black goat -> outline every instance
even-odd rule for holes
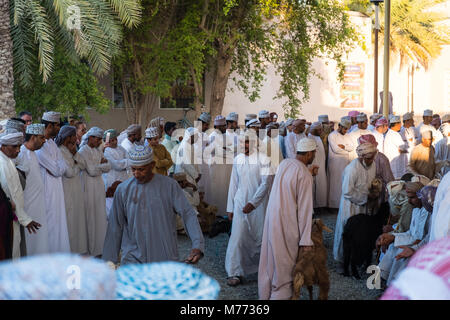
[[[352,275],[357,279],[361,279],[357,268],[365,263],[364,267],[366,268],[371,264],[373,251],[376,245],[376,241],[379,235],[382,233],[382,229],[385,224],[390,213],[389,208],[389,204],[385,201],[380,207],[375,215],[359,214],[353,216],[348,219],[344,227],[343,236],[344,271],[344,276],[350,276],[349,271],[349,265],[351,265]]]

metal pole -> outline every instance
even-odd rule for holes
[[[409,112],[410,106],[410,66],[408,66],[408,70],[407,83],[407,112]]]
[[[386,119],[388,119],[389,113],[389,66],[390,32],[390,13],[391,1],[387,0],[385,2],[385,14],[384,37],[384,72],[383,107],[383,114]]]
[[[379,20],[379,5],[375,4],[375,37],[374,68],[374,101],[373,112],[376,113],[378,112],[378,42]]]
[[[414,112],[414,73],[415,65],[412,66],[411,75],[411,112]]]

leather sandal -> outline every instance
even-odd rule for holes
[[[234,277],[228,277],[227,280],[227,284],[230,286],[236,286],[242,283],[241,278],[237,276],[232,276]]]

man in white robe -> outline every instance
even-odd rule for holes
[[[357,123],[357,127],[355,129],[348,133],[349,137],[352,141],[353,147],[353,151],[351,156],[352,160],[356,158],[357,158],[356,149],[358,145],[358,140],[360,136],[368,134],[372,134],[372,132],[371,131],[367,129],[368,125],[368,119],[366,114],[362,113],[360,113],[356,118]]]
[[[41,148],[45,142],[44,134],[45,128],[44,124],[31,124],[27,126],[26,132],[25,141],[17,158],[17,168],[26,174],[26,185],[24,191],[24,211],[35,221],[42,221],[41,227],[37,233],[25,233],[25,237],[27,252],[27,256],[49,253],[49,236],[48,232],[45,199],[45,190],[38,159],[35,152]]]
[[[45,124],[45,135],[46,141],[41,149],[36,152],[41,168],[41,173],[45,187],[45,197],[49,238],[49,249],[51,253],[60,252],[70,252],[70,245],[67,224],[63,186],[62,181],[62,177],[67,169],[67,166],[62,154],[53,139],[56,137],[60,129],[60,113],[51,111],[44,113],[41,121]]]
[[[385,144],[384,139],[385,141],[385,135],[388,129],[388,120],[383,117],[379,119],[378,119],[375,125],[376,129],[371,133],[375,138],[378,144],[377,148],[379,152],[384,153]]]
[[[129,162],[127,158],[127,152],[122,146],[118,145],[117,139],[118,135],[117,131],[113,129],[109,129],[104,132],[103,139],[105,143],[104,157],[111,165],[111,170],[103,174],[103,178],[105,186],[105,189],[108,189],[114,182],[119,181],[123,182],[124,181],[131,177],[131,171],[129,167]]]
[[[240,154],[234,159],[228,193],[227,212],[228,216],[232,224],[231,236],[228,243],[225,260],[225,267],[228,276],[227,280],[227,284],[231,286],[235,286],[241,283],[241,277],[256,273],[258,269],[266,208],[273,179],[274,171],[271,166],[270,159],[263,153],[258,153],[256,140],[251,144],[254,146],[250,149],[250,142],[251,136],[247,135],[240,138],[245,145],[244,152]],[[256,139],[256,135],[252,137]]]
[[[306,121],[304,120],[298,119],[293,122],[293,127],[292,132],[288,133],[285,139],[285,144],[286,148],[287,158],[294,159],[296,158],[296,148],[297,144],[301,139],[306,137],[305,131],[305,127]]]
[[[327,205],[328,199],[328,190],[326,170],[325,166],[326,160],[326,156],[324,148],[321,137],[321,135],[323,128],[322,124],[319,122],[314,122],[310,127],[310,132],[308,138],[315,140],[316,144],[316,152],[314,160],[312,164],[318,167],[318,174],[314,177],[313,194],[314,197],[313,206],[316,214],[317,213],[324,209]]]
[[[427,131],[431,131],[433,135],[433,143],[432,141],[433,148],[439,140],[443,137],[441,132],[440,132],[431,124],[433,120],[433,111],[429,109],[425,110],[424,109],[423,118],[423,122],[421,122],[417,128],[417,132],[418,136],[417,140],[417,144],[420,144],[422,140],[422,133]]]
[[[348,218],[361,213],[366,213],[366,205],[369,199],[369,188],[376,175],[376,166],[374,162],[377,151],[377,149],[371,142],[358,145],[357,150],[358,158],[353,160],[344,170],[342,184],[342,192],[338,216],[336,222],[333,250],[333,257],[338,263],[338,272],[343,272],[343,230]]]
[[[82,173],[82,180],[84,191],[84,198],[88,229],[88,254],[96,257],[102,254],[107,227],[106,201],[105,186],[101,175],[111,170],[111,164],[103,157],[103,153],[99,149],[103,136],[103,130],[97,127],[93,127],[85,134],[86,143],[81,147],[79,152],[85,163],[85,169]]]
[[[15,217],[13,223],[12,256],[13,259],[17,259],[21,256],[20,247],[21,246],[20,225],[26,227],[29,233],[36,233],[41,226],[41,224],[30,218],[24,209],[24,201],[23,190],[20,182],[18,173],[13,160],[16,159],[20,151],[20,147],[23,141],[23,133],[18,131],[11,133],[4,133],[0,135],[0,181],[1,187],[5,194],[10,200]]]
[[[352,132],[358,128],[357,117],[359,114],[359,112],[357,111],[350,111],[348,114],[349,118],[350,117],[352,125],[351,126],[348,132],[349,133],[351,133]]]
[[[141,144],[142,136],[142,128],[139,124],[134,124],[129,126],[126,130],[127,139],[126,137],[120,144],[127,152],[136,144]]]
[[[298,254],[310,251],[313,247],[311,236],[313,205],[312,189],[313,185],[313,175],[317,174],[317,167],[306,168],[314,161],[316,144],[314,140],[306,138],[299,141],[297,146],[298,154],[296,159],[284,159],[280,165],[275,176],[267,207],[262,242],[258,276],[258,287],[259,299],[265,300],[272,299],[282,300],[291,298],[293,281],[292,272],[295,266]]]
[[[278,130],[278,124],[274,122],[270,122],[266,127],[266,135],[261,142],[259,149],[259,151],[269,157],[274,170],[276,170],[283,159],[282,146],[283,140],[279,139],[281,130]]]
[[[407,151],[408,162],[410,159],[411,153],[415,146],[416,146],[417,136],[417,131],[415,127],[414,126],[414,121],[413,114],[409,112],[403,115],[403,125],[400,131],[400,133],[403,139],[408,145],[408,153]]]
[[[446,161],[446,163],[439,172],[439,174],[443,176],[447,174],[446,173],[450,172],[450,137],[449,139],[450,133],[450,123],[444,123],[441,127],[441,128],[443,132],[444,138],[442,139],[436,144],[435,149],[435,157],[436,161]]]
[[[347,117],[343,117],[338,125],[338,130],[330,133],[328,137],[329,152],[327,174],[328,172],[328,184],[329,188],[328,207],[336,209],[339,207],[342,189],[342,175],[346,166],[351,162],[351,154],[353,150],[353,143],[347,132],[351,125],[350,121]]]
[[[199,131],[200,142],[202,150],[201,154],[202,158],[201,162],[198,165],[200,175],[201,173],[201,178],[198,184],[201,191],[204,192],[204,197],[207,202],[210,203],[212,196],[211,178],[210,176],[209,163],[210,159],[205,149],[209,144],[209,133],[214,130],[209,130],[211,119],[211,115],[206,112],[202,112],[195,124],[196,127]]]
[[[376,121],[382,117],[382,115],[378,113],[375,113],[371,115],[369,119],[370,119],[370,123],[367,128],[368,130],[373,131],[375,130],[375,127]]]
[[[107,234],[106,235],[102,259],[115,263],[119,263],[119,252],[122,251],[120,264],[139,263],[147,263],[165,261],[178,261],[177,239],[176,232],[176,214],[180,215],[188,235],[192,241],[193,248],[185,263],[196,263],[203,256],[204,248],[204,240],[197,217],[197,213],[188,202],[181,188],[175,180],[165,176],[152,173],[155,165],[151,148],[144,146],[135,146],[128,154],[134,177],[120,184],[115,192],[113,205],[110,215]]]
[[[390,129],[386,133],[384,140],[384,153],[389,160],[392,172],[395,178],[395,179],[399,180],[407,171],[408,162],[408,158],[407,154],[409,146],[405,142],[399,132],[401,128],[401,123],[400,116],[391,116],[390,120]]]
[[[58,146],[66,163],[67,167],[62,178],[67,219],[67,223],[71,252],[78,254],[88,254],[88,229],[84,199],[84,192],[81,179],[81,173],[85,168],[84,160],[77,150],[76,145],[77,141],[76,128],[71,126],[63,126],[60,130],[57,137],[55,138],[55,142]]]
[[[271,121],[270,115],[269,111],[265,110],[261,110],[258,114],[258,118],[260,123],[261,123],[261,129],[266,129],[266,127]]]
[[[439,239],[450,236],[450,197],[448,196],[450,193],[450,173],[447,173],[443,178],[440,183],[436,192],[434,205],[433,208],[432,219],[430,231],[430,242]]]

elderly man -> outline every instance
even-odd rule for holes
[[[408,166],[408,171],[416,175],[421,175],[425,176],[431,180],[435,178],[436,172],[436,168],[435,153],[434,149],[432,145],[433,135],[431,131],[422,131],[421,143],[415,147],[412,151]]]
[[[328,184],[329,188],[328,193],[328,207],[336,209],[339,208],[342,188],[342,174],[345,168],[351,161],[351,156],[354,146],[347,132],[351,125],[350,117],[342,117],[340,122],[338,125],[338,130],[331,132],[328,137],[329,149],[328,166],[327,170],[328,176]]]
[[[119,262],[119,252],[122,251],[121,264],[158,262],[171,260],[178,261],[176,229],[176,214],[180,215],[183,220],[186,230],[193,243],[193,248],[189,256],[185,261],[189,263],[195,263],[203,256],[204,248],[204,241],[195,210],[189,203],[184,195],[183,191],[175,180],[165,176],[154,174],[153,170],[154,164],[152,150],[145,146],[134,146],[129,153],[129,157],[134,177],[120,184],[116,191],[112,208],[105,241],[102,259],[115,263]]]
[[[390,117],[390,129],[386,133],[384,140],[384,153],[389,160],[392,171],[394,175],[395,179],[400,179],[407,171],[408,159],[407,154],[409,146],[405,142],[399,132],[401,128],[401,123],[400,116],[394,115]]]
[[[88,254],[96,257],[102,255],[104,241],[107,227],[106,202],[105,186],[102,178],[102,174],[110,171],[111,165],[104,157],[102,152],[99,149],[104,134],[103,130],[97,127],[92,127],[85,135],[86,142],[81,148],[79,152],[85,164],[85,170],[81,174],[84,192],[84,200],[87,219],[88,243]]]
[[[349,137],[353,140],[352,141],[354,148],[353,155],[353,159],[357,157],[356,150],[357,145],[358,147],[358,138],[363,135],[369,134],[373,134],[372,133],[371,131],[367,129],[368,125],[368,119],[366,114],[362,113],[360,113],[356,118],[357,124],[357,128],[356,128],[349,133]]]
[[[258,288],[259,298],[263,300],[272,299],[283,300],[292,298],[292,271],[295,266],[298,254],[310,251],[313,247],[311,236],[313,205],[313,175],[317,174],[317,166],[307,167],[313,163],[317,146],[315,140],[308,138],[304,138],[297,143],[297,157],[293,159],[287,159],[282,162],[277,170],[270,195],[265,218],[258,277]]]
[[[25,141],[17,158],[16,165],[18,169],[25,173],[26,179],[26,185],[24,191],[24,209],[33,220],[42,222],[42,226],[38,233],[29,233],[25,235],[27,255],[49,254],[49,231],[47,221],[45,198],[45,188],[38,159],[35,152],[41,148],[45,142],[44,134],[45,130],[44,124],[30,124],[26,129]]]
[[[285,144],[286,148],[287,158],[294,159],[296,158],[296,148],[297,144],[301,139],[306,137],[305,132],[304,134],[306,121],[298,119],[293,122],[293,128],[292,132],[288,133],[288,134],[285,139]]]
[[[375,113],[371,115],[369,119],[370,119],[370,123],[367,128],[368,130],[373,131],[375,130],[375,125],[377,120],[381,118],[384,115],[377,113]]]
[[[66,163],[66,169],[62,178],[67,222],[71,252],[79,254],[88,254],[88,249],[87,222],[82,182],[80,173],[85,169],[85,162],[77,150],[76,145],[77,142],[76,127],[64,125],[60,130],[55,141],[61,152]]]
[[[310,132],[307,138],[313,139],[316,143],[316,152],[314,160],[312,164],[318,167],[318,174],[314,177],[313,194],[314,197],[313,206],[316,214],[317,213],[324,209],[327,205],[328,197],[328,190],[326,170],[325,163],[326,165],[326,155],[325,151],[324,146],[320,137],[323,130],[323,125],[319,122],[314,122],[310,127]]]
[[[45,126],[45,131],[44,136],[46,141],[41,149],[35,152],[38,158],[45,187],[45,195],[47,223],[49,232],[49,250],[51,253],[60,252],[70,252],[70,245],[67,224],[62,177],[67,169],[66,163],[60,150],[54,140],[59,132],[60,128],[60,113],[51,111],[44,113],[41,121]]]
[[[25,121],[25,128],[29,125],[33,124],[32,123],[32,114],[30,112],[26,111],[23,111],[19,113],[19,118]]]
[[[417,128],[418,134],[418,140],[417,138],[418,143],[420,143],[422,138],[422,133],[425,131],[431,131],[433,135],[433,139],[432,144],[433,146],[439,141],[437,140],[441,138],[441,134],[437,132],[436,128],[432,125],[433,117],[433,111],[429,109],[425,110],[424,109],[423,118],[423,122],[421,122]]]
[[[441,161],[446,163],[439,172],[440,175],[443,176],[448,172],[450,171],[450,137],[449,139],[450,133],[450,123],[445,123],[441,126],[444,136],[444,138],[442,139],[436,144],[435,149],[435,155],[436,161]]]
[[[1,231],[0,237],[7,238],[3,241],[5,248],[6,257],[15,259],[21,257],[21,244],[20,225],[26,227],[30,233],[36,233],[41,226],[41,224],[33,220],[24,209],[24,196],[18,173],[13,161],[18,155],[20,151],[20,147],[23,141],[23,134],[20,132],[15,132],[11,133],[3,133],[0,137],[0,180],[1,188],[6,196],[9,200],[12,211],[14,215],[12,225],[11,220],[8,216],[4,221],[7,225],[0,225]],[[47,221],[42,221],[42,223],[47,223]],[[12,240],[12,248],[11,245],[11,238]],[[12,237],[11,235],[12,228]]]
[[[400,131],[400,133],[403,139],[408,145],[408,150],[407,154],[408,160],[409,161],[411,154],[412,151],[416,144],[417,137],[417,133],[416,129],[414,125],[413,113],[408,112],[403,115],[403,125]]]
[[[377,148],[371,143],[365,143],[359,145],[356,150],[358,157],[351,162],[345,169],[343,173],[342,186],[342,192],[338,216],[336,222],[333,250],[333,257],[338,263],[338,272],[343,272],[343,240],[342,238],[344,226],[349,218],[357,214],[366,212],[366,206],[370,196],[369,191],[372,182],[376,177],[376,166],[374,162],[377,151]]]
[[[235,286],[241,283],[241,277],[258,272],[258,268],[263,230],[267,204],[274,174],[274,169],[271,165],[270,160],[262,154],[258,154],[256,146],[256,141],[250,145],[250,140],[251,136],[246,135],[240,140],[244,145],[244,153],[240,154],[234,159],[228,193],[227,212],[229,219],[233,221],[230,240],[229,239],[225,260],[225,267],[228,275],[227,284],[231,286]]]
[[[139,144],[141,143],[142,135],[142,128],[140,125],[136,124],[131,124],[126,130],[126,132],[127,138],[123,140],[120,144],[127,152],[132,148],[134,144]]]
[[[262,152],[270,158],[270,161],[275,170],[276,170],[283,159],[284,159],[282,151],[282,145],[283,141],[280,137],[280,130],[278,130],[278,124],[274,122],[270,122],[266,127],[267,132],[267,136],[262,140],[260,147],[260,151]]]
[[[378,119],[375,125],[376,129],[370,133],[375,137],[375,138],[378,144],[378,150],[382,153],[384,153],[385,141],[384,143],[385,137],[385,135],[388,129],[388,120],[383,117],[379,119]]]
[[[129,163],[127,157],[127,152],[122,146],[118,145],[118,132],[114,129],[109,129],[104,132],[103,137],[103,141],[105,142],[104,157],[111,165],[111,169],[109,172],[103,173],[103,178],[106,190],[111,187],[114,182],[119,181],[123,182],[124,181],[131,177],[131,171],[129,167]]]
[[[258,117],[261,124],[261,129],[265,129],[267,125],[271,122],[270,114],[269,111],[265,110],[263,110],[258,113]]]

